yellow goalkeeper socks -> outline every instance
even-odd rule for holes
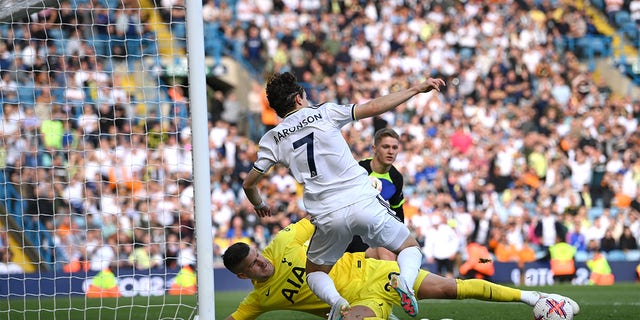
[[[475,299],[487,301],[506,302],[521,302],[521,290],[495,284],[485,280],[475,279],[464,280],[458,279],[456,280],[457,288],[457,299],[461,300],[464,299]]]

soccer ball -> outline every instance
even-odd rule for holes
[[[534,320],[569,320],[573,319],[573,310],[569,302],[562,296],[555,294],[550,294],[547,296],[539,299],[536,303],[533,309]]]
[[[379,192],[382,190],[382,182],[378,178],[373,176],[369,176],[370,181],[372,186]]]

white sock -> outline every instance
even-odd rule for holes
[[[528,291],[522,290],[521,293],[521,301],[531,306],[535,306],[536,303],[540,298],[541,297],[539,293],[534,291]]]
[[[342,298],[338,292],[332,279],[328,275],[327,273],[320,271],[315,271],[307,274],[307,282],[309,287],[320,299],[324,301],[331,306],[332,306],[336,303]]]
[[[420,268],[422,264],[422,253],[418,247],[408,247],[403,250],[398,254],[397,261],[399,266],[400,272],[400,276],[407,284],[409,288],[413,293],[413,286],[418,275]]]

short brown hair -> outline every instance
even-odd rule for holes
[[[395,139],[399,141],[401,139],[400,138],[396,131],[390,128],[384,128],[375,132],[374,137],[374,145],[378,145],[382,139],[386,137],[390,137]]]

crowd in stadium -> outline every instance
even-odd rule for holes
[[[636,202],[640,180],[640,99],[614,93],[603,77],[597,78],[585,68],[583,46],[570,51],[567,39],[577,40],[598,32],[590,18],[568,1],[387,1],[384,7],[377,1],[286,0],[282,1],[226,1],[204,0],[205,27],[219,32],[215,35],[230,56],[246,62],[260,75],[290,70],[303,84],[310,102],[359,103],[404,87],[425,75],[441,77],[448,83],[444,92],[419,95],[393,113],[351,125],[344,132],[356,159],[369,158],[374,130],[388,126],[400,133],[402,149],[395,164],[405,177],[405,218],[424,249],[427,261],[433,260],[434,229],[451,228],[460,241],[450,253],[463,256],[467,239],[486,245],[499,261],[531,261],[542,257],[558,232],[580,251],[634,252],[640,240],[640,205]],[[91,24],[109,35],[135,33],[142,39],[153,39],[153,32],[121,17],[123,8],[135,13],[137,1],[125,1],[122,8],[98,9],[99,0],[76,1],[78,10],[65,5],[37,15],[41,20],[5,28],[0,46],[2,108],[0,152],[7,181],[15,186],[26,203],[25,216],[33,229],[42,226],[55,235],[56,261],[70,270],[78,270],[73,263],[86,261],[86,267],[98,271],[108,266],[144,268],[193,264],[195,255],[191,146],[185,88],[169,87],[173,107],[165,123],[145,115],[110,75],[113,65],[127,58],[126,36],[88,45],[86,29],[73,27]],[[233,93],[216,92],[209,105],[212,201],[215,261],[230,244],[241,240],[263,248],[275,232],[305,216],[298,185],[285,168],[276,168],[260,187],[277,214],[270,218],[258,219],[240,187],[255,158],[257,138],[277,121],[267,108],[261,84],[257,80],[248,99],[250,105],[241,105]],[[184,21],[184,0],[157,1],[175,32]],[[49,22],[63,26],[64,54],[47,27]],[[37,90],[29,103],[18,94],[18,88],[30,81]],[[110,16],[99,20],[81,9],[96,5],[93,14]],[[6,237],[0,237],[0,249],[7,251]],[[139,52],[153,52],[146,43]],[[207,54],[223,54],[215,49]]]

